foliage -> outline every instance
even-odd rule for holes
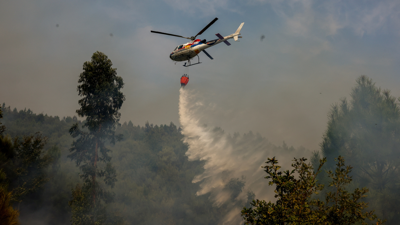
[[[52,151],[45,151],[44,147],[46,143],[46,138],[39,133],[32,135],[12,138],[7,135],[2,135],[6,131],[5,126],[2,126],[0,137],[0,176],[1,174],[0,184],[1,214],[7,218],[3,217],[4,221],[9,221],[10,224],[18,223],[17,218],[18,220],[19,211],[13,209],[10,205],[14,202],[29,201],[28,199],[42,191],[46,182],[50,179],[47,173],[47,169],[53,161],[56,161],[59,156]],[[2,118],[2,112],[0,108],[0,118]]]
[[[3,126],[0,120],[0,135],[2,135],[5,131],[6,129],[4,125]],[[0,119],[4,118],[3,117],[2,110],[0,106]]]
[[[112,68],[112,62],[106,55],[100,52],[95,52],[92,57],[92,60],[84,63],[83,68],[84,72],[80,74],[78,89],[78,94],[83,98],[79,100],[80,109],[76,110],[77,114],[81,117],[85,117],[86,120],[83,126],[88,128],[91,134],[95,134],[100,139],[109,138],[113,144],[115,141],[114,131],[120,119],[120,113],[117,111],[120,109],[125,98],[120,89],[122,89],[124,84],[122,78],[118,76],[115,68]]]
[[[167,125],[155,125],[147,123],[143,126],[137,126],[130,122],[125,122],[115,130],[116,135],[122,134],[124,139],[111,146],[110,156],[115,169],[118,174],[118,180],[113,189],[115,195],[113,203],[107,204],[107,223],[119,224],[118,218],[122,218],[130,224],[144,225],[149,224],[173,224],[180,225],[187,224],[200,225],[207,224],[211,225],[219,224],[225,215],[230,212],[232,201],[217,207],[208,193],[197,197],[196,193],[199,189],[199,183],[192,183],[193,178],[203,172],[204,161],[189,161],[186,155],[188,146],[183,143],[180,128],[172,123]],[[70,224],[71,212],[72,208],[68,204],[79,180],[79,170],[67,156],[73,139],[68,133],[68,129],[75,123],[84,124],[75,117],[67,117],[61,118],[45,115],[43,121],[37,120],[40,114],[36,114],[28,109],[23,110],[11,109],[7,106],[5,110],[3,123],[7,126],[7,134],[13,136],[22,136],[38,130],[48,138],[44,148],[46,152],[53,152],[54,155],[61,154],[58,160],[54,160],[48,167],[47,174],[50,179],[36,194],[28,199],[24,198],[20,204],[20,220],[22,224],[31,224],[34,219],[44,224]],[[255,196],[251,191],[243,188],[244,180],[235,178],[230,181],[230,185],[224,188],[231,190],[233,199],[240,190],[248,195],[248,207]],[[303,149],[295,149],[285,144],[278,146],[271,145],[267,147],[275,151],[303,155],[308,153]],[[241,144],[238,140],[243,140],[238,133],[232,136],[232,143]],[[242,136],[253,140],[260,137],[249,133]],[[78,187],[83,188],[82,183]]]
[[[372,211],[363,213],[363,209],[367,207],[367,203],[360,201],[368,191],[366,188],[360,189],[355,189],[353,193],[349,193],[344,186],[350,183],[352,179],[349,175],[353,167],[349,166],[345,167],[343,157],[339,156],[335,172],[329,171],[329,176],[332,180],[330,186],[334,186],[334,192],[329,192],[325,197],[325,202],[312,197],[324,188],[322,184],[317,184],[316,178],[326,160],[325,158],[321,160],[318,168],[315,173],[311,164],[306,164],[306,158],[294,159],[293,170],[279,171],[281,168],[275,158],[269,159],[264,167],[267,174],[266,179],[270,179],[269,185],[276,185],[275,192],[276,203],[269,201],[268,203],[264,200],[255,200],[250,204],[255,208],[248,208],[244,207],[242,211],[242,216],[247,224],[258,224],[256,225],[268,224],[355,224],[360,222],[366,224],[365,219],[373,220],[377,218]],[[378,220],[376,224],[382,224],[382,220]]]
[[[362,224],[366,224],[364,219],[375,220],[377,217],[373,211],[363,213],[363,209],[367,209],[368,203],[360,201],[361,199],[366,197],[366,193],[368,192],[368,188],[361,188],[363,189],[356,188],[352,194],[344,187],[352,182],[352,177],[348,174],[350,174],[353,167],[349,166],[346,167],[344,163],[344,157],[338,156],[335,172],[328,171],[328,175],[332,180],[329,186],[333,187],[334,192],[328,192],[326,198],[326,205],[328,206],[324,213],[328,216],[327,219],[332,224],[354,224],[358,222],[362,222]],[[383,223],[379,218],[376,224],[381,224]]]
[[[6,174],[0,168],[0,221],[2,221],[2,224],[9,225],[17,225],[19,224],[18,219],[19,214],[18,210],[13,209],[11,205],[12,198],[12,194],[13,193],[8,190],[8,182],[6,178]],[[4,125],[3,126],[0,120],[0,138],[2,138],[2,136],[6,129]],[[1,106],[0,108],[0,119],[2,119],[3,118]],[[0,146],[0,148],[3,152],[3,146]]]
[[[20,201],[25,196],[36,191],[42,187],[48,179],[45,171],[54,159],[51,154],[44,151],[44,147],[46,143],[46,139],[39,132],[34,135],[10,138],[9,136],[0,135],[0,169],[6,174],[9,187],[13,193],[13,200]]]
[[[193,177],[203,171],[203,163],[196,161],[189,161],[185,155],[187,147],[183,142],[179,127],[173,124],[167,125],[153,125],[148,123],[144,126],[134,126],[131,121],[117,128],[116,134],[123,134],[124,139],[111,148],[110,156],[113,162],[118,162],[114,167],[118,174],[118,181],[113,189],[115,195],[114,200],[107,209],[108,216],[116,214],[116,217],[107,219],[118,221],[118,217],[122,217],[131,224],[143,224],[156,223],[161,224],[168,220],[173,224],[217,224],[224,208],[215,208],[208,195],[199,196],[195,195],[199,188],[198,184],[192,183]],[[57,144],[61,156],[58,161],[54,161],[49,168],[48,174],[52,178],[46,183],[43,191],[28,202],[24,200],[20,203],[20,207],[29,209],[20,215],[21,223],[29,223],[33,218],[48,224],[69,224],[70,209],[68,202],[72,199],[71,190],[76,188],[77,179],[79,171],[67,157],[72,138],[68,133],[68,128],[74,123],[82,123],[75,118],[69,116],[61,119],[44,115],[44,121],[38,122],[38,115],[29,110],[15,110],[5,107],[4,122],[7,126],[7,134],[18,136],[37,130],[49,137],[47,143]],[[42,208],[47,210],[45,216],[39,212]]]
[[[226,204],[216,208],[208,195],[197,196],[196,193],[199,189],[199,184],[192,183],[193,177],[203,172],[203,163],[199,161],[189,161],[185,155],[187,147],[182,141],[180,129],[173,124],[167,125],[156,125],[134,126],[131,121],[116,128],[115,134],[124,134],[124,139],[111,148],[109,153],[119,178],[112,191],[115,193],[114,202],[107,204],[107,213],[123,217],[132,224],[218,224],[221,218],[227,211]],[[327,162],[324,166],[334,171],[333,158],[342,155],[346,156],[346,161],[355,167],[351,173],[355,179],[344,189],[354,192],[355,187],[367,186],[370,191],[364,201],[369,202],[369,206],[378,207],[376,212],[379,218],[388,218],[388,224],[396,224],[400,216],[399,209],[400,192],[398,190],[400,184],[396,161],[400,157],[396,154],[398,121],[395,115],[398,102],[389,95],[389,98],[373,84],[367,80],[357,82],[357,95],[352,94],[358,103],[353,104],[353,100],[346,101],[336,106],[336,112],[332,109],[328,128],[324,138],[328,137],[325,147],[330,151],[316,152],[312,162],[316,173],[319,163],[320,153],[327,157]],[[44,170],[47,176],[47,182],[40,188],[22,198],[19,207],[21,223],[30,223],[32,218],[48,224],[68,224],[71,209],[68,205],[79,178],[79,169],[67,157],[73,139],[67,131],[77,122],[79,128],[85,124],[76,117],[67,117],[61,118],[44,114],[35,114],[30,109],[17,110],[3,104],[4,119],[0,122],[7,126],[7,130],[3,131],[3,136],[8,138],[9,142],[1,142],[12,146],[14,138],[18,136],[21,143],[23,136],[29,136],[39,131],[47,143],[43,148],[43,154],[51,154],[54,160]],[[326,186],[318,195],[311,196],[311,201],[319,196],[325,196],[330,190],[333,194],[335,186],[327,187],[331,179],[321,171],[316,178]],[[388,160],[389,170],[381,175],[369,172],[374,168],[374,160]],[[232,198],[242,189],[242,182],[234,178],[226,189],[232,190]],[[278,149],[290,152],[295,150],[285,144]],[[373,166],[365,168],[369,174],[374,175],[373,179],[361,169],[360,165],[369,165]],[[254,193],[248,192],[248,199],[254,199]],[[81,131],[89,132],[87,127]],[[102,163],[104,169],[108,163]],[[114,176],[109,176],[111,183]],[[0,165],[4,162],[0,158]]]
[[[13,208],[11,204],[12,200],[12,192],[8,191],[8,187],[6,178],[6,174],[1,170],[0,171],[0,218],[1,224],[8,225],[18,225],[19,223],[18,221],[19,211]],[[0,114],[1,116],[1,112],[0,110]]]
[[[90,190],[83,190],[83,188],[87,188],[90,186],[85,185],[82,187],[78,184],[72,191],[72,200],[68,203],[72,209],[73,214],[71,219],[72,225],[89,225],[96,224],[94,225],[100,224],[114,224],[112,225],[122,224],[122,220],[119,220],[117,224],[115,221],[110,223],[107,219],[106,209],[104,205],[97,201],[93,207],[93,203],[89,197],[88,192],[90,193]]]
[[[208,195],[196,196],[199,185],[192,183],[193,177],[203,171],[201,161],[189,161],[185,153],[188,147],[181,142],[183,137],[178,127],[173,124],[160,126],[147,123],[143,127],[135,126],[131,123],[125,123],[116,131],[124,136],[124,140],[113,146],[112,159],[119,162],[114,168],[119,171],[118,180],[114,189],[116,195],[113,207],[131,224],[211,224],[217,224],[222,210],[213,207]]]
[[[368,200],[378,209],[376,213],[380,216],[388,219],[388,224],[397,224],[400,217],[400,192],[398,191],[400,187],[400,155],[398,149],[400,145],[400,108],[399,101],[391,95],[388,90],[382,91],[367,76],[361,76],[357,81],[357,85],[353,88],[350,101],[343,99],[340,104],[333,106],[329,115],[329,119],[328,126],[323,138],[321,146],[323,155],[328,158],[328,169],[333,169],[333,159],[339,155],[343,155],[354,168],[353,174],[357,183],[361,186],[366,186],[371,190],[371,194]],[[321,176],[322,181],[326,179]]]
[[[41,173],[46,176],[46,182],[41,187],[22,197],[18,205],[20,213],[20,220],[22,224],[31,222],[37,220],[51,224],[60,224],[60,221],[67,221],[70,217],[70,210],[68,203],[71,197],[71,189],[78,181],[78,171],[69,160],[67,160],[68,149],[73,139],[68,133],[68,129],[74,123],[79,122],[76,117],[67,117],[61,118],[40,114],[36,114],[28,109],[21,110],[13,109],[3,103],[4,118],[2,122],[8,127],[4,134],[9,141],[5,142],[0,142],[0,144],[7,144],[10,146],[5,148],[0,146],[0,149],[11,149],[13,142],[13,137],[33,136],[30,134],[40,131],[42,137],[46,136],[46,145],[44,145],[42,156],[46,155],[52,159],[48,166],[41,169]],[[40,211],[46,209],[46,213],[44,216]],[[5,160],[3,157],[0,161],[0,165]],[[43,115],[43,121],[37,118],[42,118]],[[24,139],[19,138],[21,142]],[[34,171],[30,171],[35,175]]]
[[[95,177],[102,178],[106,186],[114,187],[116,179],[116,171],[110,162],[111,158],[109,154],[111,150],[106,147],[106,140],[114,144],[116,139],[122,139],[119,135],[115,136],[115,128],[119,121],[120,115],[119,111],[125,98],[120,90],[123,86],[123,81],[121,77],[117,76],[116,69],[112,67],[112,63],[105,54],[95,51],[90,62],[85,62],[83,66],[84,71],[80,75],[78,89],[79,96],[83,97],[79,101],[81,109],[75,110],[79,116],[86,119],[82,126],[89,131],[81,130],[76,122],[69,131],[74,139],[69,157],[76,162],[76,166],[79,166],[81,172],[80,176],[83,181],[82,189],[77,187],[73,193],[70,203],[72,210],[72,217],[71,222],[74,224],[104,224],[105,218],[103,202],[107,204],[111,202],[113,195],[111,192],[105,190]],[[79,210],[82,205],[91,208],[83,210]],[[77,216],[83,213],[90,213],[84,216]],[[86,201],[90,201],[93,203],[88,206]],[[103,167],[97,163],[104,163]]]
[[[43,148],[46,143],[46,139],[39,133],[31,136],[26,136],[21,139],[19,138],[14,138],[11,151],[11,155],[3,155],[5,159],[4,161],[4,169],[10,181],[10,185],[13,190],[15,199],[20,201],[22,196],[26,195],[35,191],[41,187],[49,179],[46,175],[45,169],[48,167],[53,159],[50,155],[45,153]],[[7,139],[3,139],[3,141],[7,141]]]

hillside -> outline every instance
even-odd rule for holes
[[[189,161],[185,153],[188,147],[182,141],[183,137],[178,127],[172,123],[168,125],[155,125],[147,123],[144,127],[134,125],[129,122],[121,125],[117,128],[116,133],[123,134],[124,139],[112,147],[112,162],[117,171],[117,181],[115,186],[112,190],[115,194],[115,201],[112,205],[112,210],[116,215],[120,215],[130,224],[216,224],[232,205],[226,204],[216,207],[207,194],[199,196],[195,195],[199,188],[199,183],[192,183],[193,178],[204,171],[202,161]],[[6,134],[13,137],[33,134],[39,132],[48,138],[45,149],[49,149],[55,146],[60,150],[59,166],[55,174],[39,193],[26,198],[20,205],[20,222],[29,221],[29,224],[61,224],[69,224],[70,210],[68,203],[71,198],[71,189],[80,182],[78,168],[68,159],[69,149],[73,140],[68,131],[74,122],[82,123],[75,117],[62,118],[34,113],[29,109],[21,110],[13,109],[3,104],[3,124],[7,127]],[[234,198],[241,193],[244,181],[238,178],[230,182],[230,188],[236,189]],[[275,146],[269,143],[269,146],[279,151],[294,151],[293,147],[288,148],[285,143],[283,147]],[[245,138],[262,138],[256,135],[250,133]],[[239,138],[238,133],[234,137]]]

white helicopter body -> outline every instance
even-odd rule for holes
[[[209,53],[204,50],[222,42],[229,46],[230,44],[228,40],[233,38],[236,42],[239,38],[243,38],[240,36],[240,32],[244,24],[244,22],[240,24],[236,32],[230,35],[224,37],[217,33],[216,35],[219,39],[212,40],[207,42],[206,40],[194,39],[201,34],[213,24],[219,18],[216,18],[210,23],[201,31],[194,37],[183,37],[183,36],[166,33],[155,31],[150,32],[156,33],[173,36],[184,38],[192,40],[192,41],[176,47],[170,55],[170,59],[177,62],[184,61],[188,61],[188,65],[184,64],[185,67],[190,66],[201,63],[199,60],[197,63],[191,64],[190,60],[201,52],[203,52],[211,59],[213,59]]]

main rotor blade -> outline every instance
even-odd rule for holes
[[[213,20],[205,27],[191,40],[193,40],[199,35],[200,35],[212,25],[214,24],[212,23],[214,23],[219,19],[217,18],[216,18]]]
[[[156,33],[166,35],[172,36],[179,37],[191,40],[193,39],[189,37],[186,37],[178,35],[167,33],[156,31],[151,30],[152,33]]]

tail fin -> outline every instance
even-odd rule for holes
[[[241,30],[244,24],[244,22],[240,24],[240,25],[234,34],[234,40],[237,41],[239,37],[241,38],[240,33]]]

